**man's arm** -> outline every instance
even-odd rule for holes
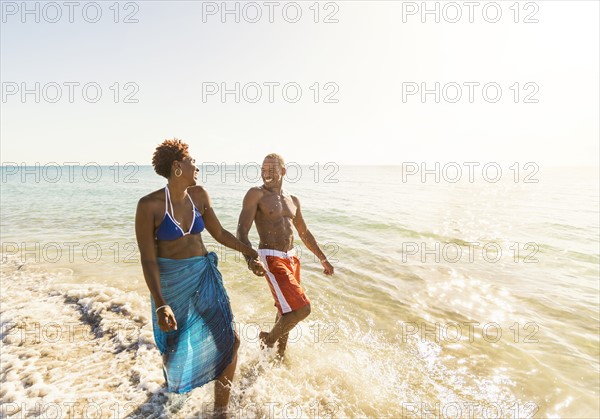
[[[258,207],[258,203],[261,195],[259,191],[252,187],[247,193],[244,198],[241,212],[239,217],[236,235],[239,240],[247,245],[251,246],[251,243],[248,238],[248,235],[254,221]]]
[[[258,208],[258,204],[262,194],[257,188],[251,188],[244,197],[242,209],[239,217],[236,235],[239,240],[249,246],[251,245],[248,235],[254,221]],[[248,263],[248,267],[257,275],[262,276],[265,272],[261,264],[256,264],[251,258],[245,257]]]
[[[334,274],[334,267],[328,262],[326,257],[318,245],[316,240],[308,228],[303,217],[301,210],[300,202],[298,198],[292,195],[292,200],[297,208],[293,223],[302,241],[311,252],[317,256],[323,267],[325,275],[330,275]]]

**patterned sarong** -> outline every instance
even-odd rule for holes
[[[217,268],[218,258],[214,252],[210,252],[205,256],[198,256],[182,259],[157,258],[160,272],[160,283],[163,297],[174,313],[178,329],[165,332],[160,330],[155,312],[156,306],[151,296],[153,329],[155,341],[163,360],[163,370],[168,392],[186,393],[217,378],[232,361],[234,342],[233,318],[230,306],[229,298],[223,285],[221,274]]]

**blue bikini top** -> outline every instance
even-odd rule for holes
[[[201,214],[194,204],[189,194],[187,194],[193,207],[193,219],[190,228],[188,232],[184,232],[179,223],[174,217],[173,207],[171,201],[168,187],[165,187],[165,214],[161,223],[156,232],[156,238],[159,240],[167,240],[165,241],[175,240],[186,235],[193,234],[198,234],[204,230],[205,226]],[[168,212],[168,205],[170,205],[171,213]]]

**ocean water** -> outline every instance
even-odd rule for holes
[[[313,255],[297,240],[301,254],[303,286],[312,302],[312,315],[291,334],[285,361],[280,363],[258,346],[258,331],[269,328],[276,314],[266,280],[252,275],[235,253],[217,245],[207,232],[201,233],[210,250],[216,251],[242,341],[231,401],[232,417],[449,417],[516,417],[599,418],[599,383],[599,177],[597,168],[532,168],[521,164],[519,173],[505,165],[500,181],[486,180],[478,169],[471,183],[465,172],[458,182],[446,171],[436,183],[434,175],[409,175],[399,167],[335,166],[293,166],[283,187],[300,198],[306,222],[337,271],[327,278]],[[1,285],[1,407],[3,417],[42,417],[173,418],[208,417],[212,400],[212,383],[183,397],[165,393],[160,357],[152,336],[150,298],[140,266],[134,232],[134,212],[138,198],[166,184],[149,166],[84,167],[2,168],[1,211],[2,268]],[[243,197],[249,187],[260,184],[255,166],[223,167],[204,165],[199,182],[207,187],[217,215],[225,228],[234,233]],[[254,228],[250,240],[258,241]]]

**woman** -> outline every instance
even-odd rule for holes
[[[225,415],[230,393],[230,386],[235,372],[239,339],[233,328],[231,308],[217,265],[217,255],[213,252],[207,253],[200,234],[205,228],[215,240],[227,247],[238,250],[248,257],[258,259],[257,252],[237,239],[222,227],[212,207],[208,193],[202,186],[196,186],[198,170],[193,159],[188,152],[188,145],[177,139],[165,141],[156,148],[152,162],[156,173],[169,180],[166,186],[139,199],[136,215],[136,235],[140,253],[144,277],[151,294],[153,328],[155,340],[163,361],[163,371],[169,392],[186,393],[215,379],[215,413]]]

